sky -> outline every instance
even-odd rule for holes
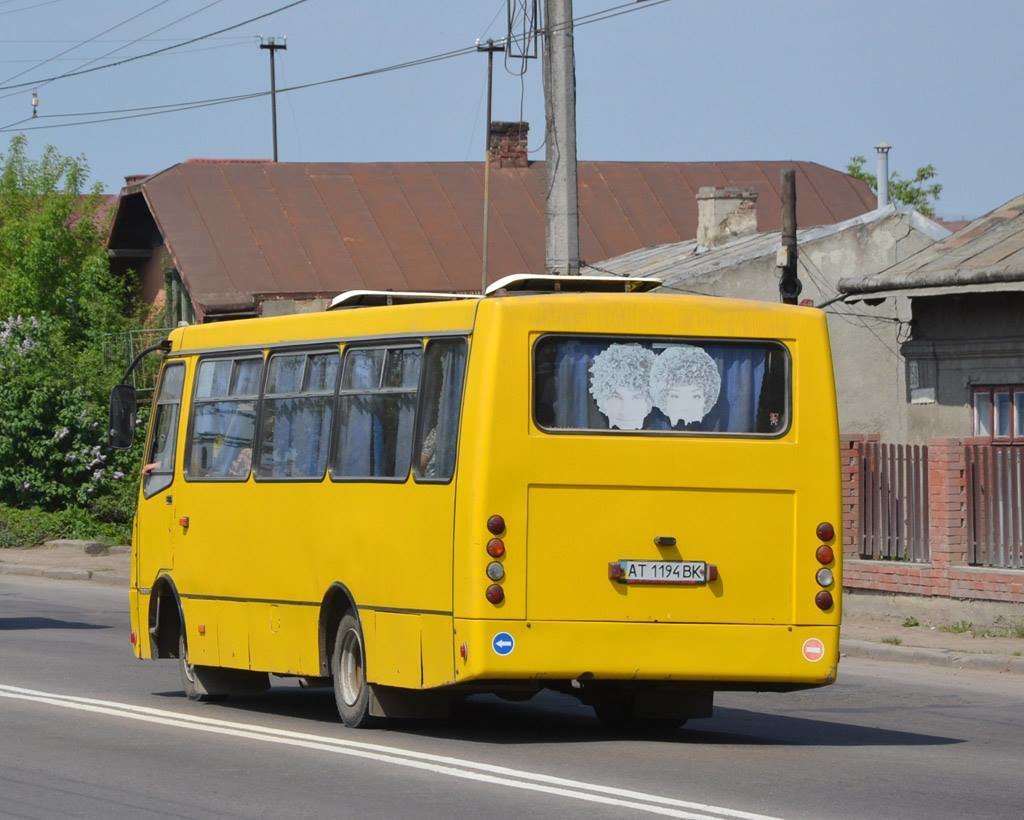
[[[1024,70],[1019,48],[1024,6],[1019,0],[990,0],[974,4],[941,0],[774,0],[673,0],[576,29],[578,158],[650,161],[805,160],[843,169],[851,155],[865,155],[873,171],[875,143],[892,143],[891,168],[904,176],[931,162],[944,188],[936,213],[950,219],[978,216],[1024,191],[1020,139],[1024,118],[1019,96]],[[35,156],[49,143],[65,154],[84,156],[106,191],[117,192],[126,174],[153,173],[190,157],[266,158],[271,155],[270,101],[265,97],[176,113],[92,124],[59,115],[156,105],[264,91],[269,88],[268,54],[257,47],[258,35],[287,35],[287,50],[277,54],[278,87],[350,74],[473,45],[478,38],[505,36],[505,0],[307,0],[281,13],[179,49],[75,77],[42,82],[98,58],[93,67],[212,32],[289,3],[280,0],[0,0],[0,125],[19,122],[0,136],[0,146],[21,127]],[[485,55],[473,53],[450,60],[278,95],[279,151],[281,161],[476,161],[483,154]],[[498,57],[495,72],[494,119],[530,121],[532,158],[543,159],[543,102],[539,61],[529,61],[521,78]],[[623,0],[574,0],[575,17],[623,4]],[[38,87],[39,119],[30,119],[33,84]]]

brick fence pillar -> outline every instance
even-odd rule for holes
[[[862,496],[860,463],[865,436],[861,434],[842,434],[840,438],[840,463],[842,487],[842,552],[845,557],[858,558],[860,550],[860,531]]]
[[[928,441],[928,461],[929,545],[931,561],[936,567],[964,566],[967,562],[966,500],[966,461],[964,441],[958,438],[935,438]]]

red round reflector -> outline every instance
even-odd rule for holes
[[[500,558],[505,555],[506,550],[504,542],[499,538],[492,538],[487,544],[486,549],[487,553],[493,558]]]
[[[823,544],[816,549],[816,557],[819,562],[826,565],[832,563],[834,560],[834,553],[831,546]]]
[[[500,604],[504,599],[504,592],[502,587],[497,584],[491,584],[487,589],[485,594],[488,601],[495,605]]]
[[[835,531],[833,525],[827,522],[823,522],[818,525],[816,532],[819,539],[823,541],[831,541],[835,536]]]
[[[130,642],[132,646],[135,646],[137,642],[137,636],[134,630],[133,629],[130,633]]]
[[[817,593],[815,597],[815,602],[819,609],[826,611],[832,608],[833,604],[833,598],[831,593],[825,589]]]
[[[506,527],[504,519],[501,515],[491,515],[487,521],[487,528],[490,533],[497,536],[505,532]]]

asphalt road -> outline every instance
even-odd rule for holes
[[[1014,676],[844,659],[836,686],[803,694],[718,694],[714,717],[659,737],[622,737],[603,732],[589,710],[567,697],[546,694],[519,705],[488,698],[472,699],[456,719],[443,723],[408,723],[385,730],[351,731],[338,724],[329,690],[300,690],[284,681],[266,696],[222,704],[192,704],[180,694],[174,661],[139,663],[129,653],[125,591],[97,585],[4,577],[0,582],[0,817],[34,818],[269,817],[569,817],[603,818],[654,815],[697,818],[958,817],[1021,818],[1024,810],[1024,678]]]

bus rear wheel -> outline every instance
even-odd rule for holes
[[[184,633],[183,631],[179,638],[178,658],[179,672],[183,690],[187,698],[194,701],[213,701],[222,700],[226,697],[226,693],[212,693],[207,690],[196,667],[189,661]]]
[[[188,660],[187,645],[183,633],[179,638],[178,658],[179,672],[183,690],[188,699],[195,701],[220,701],[232,696],[260,694],[271,687],[268,673],[194,665]]]
[[[340,620],[334,643],[331,660],[334,693],[338,711],[343,723],[350,728],[365,728],[373,723],[369,707],[369,686],[366,679],[366,659],[363,638],[360,625],[356,617],[347,612]]]

